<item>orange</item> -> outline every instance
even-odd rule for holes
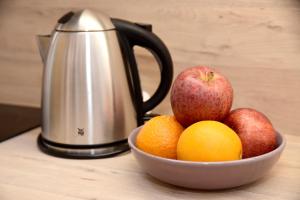
[[[179,160],[198,161],[210,162],[213,161],[223,161],[236,160],[241,159],[242,153],[242,146],[241,141],[238,135],[230,128],[226,125],[220,122],[214,121],[200,121],[190,126],[184,130],[179,139],[177,147],[177,155]]]
[[[176,121],[175,117],[171,116],[157,116],[146,122],[142,129],[140,131],[137,137],[136,142],[137,147],[142,150],[148,153],[165,158],[176,159],[177,157],[176,151],[177,147],[178,140],[181,134],[184,129],[179,122]]]

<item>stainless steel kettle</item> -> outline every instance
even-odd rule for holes
[[[136,127],[143,124],[145,113],[159,104],[166,95],[171,85],[173,73],[173,64],[168,50],[164,44],[156,35],[151,32],[151,25],[137,24],[118,19],[113,19],[102,13],[94,13],[87,9],[74,12],[70,12],[61,17],[51,35],[38,37],[39,48],[44,65],[42,101],[42,133],[37,140],[41,150],[52,155],[71,158],[92,158],[107,157],[128,150],[127,139],[128,134]],[[157,90],[149,100],[143,102],[138,70],[133,49],[135,45],[148,49],[155,57],[160,67],[160,73],[161,79]]]

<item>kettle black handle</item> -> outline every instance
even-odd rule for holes
[[[143,115],[148,111],[152,109],[162,101],[167,94],[171,86],[173,75],[173,65],[171,57],[169,51],[165,45],[155,34],[151,32],[151,26],[147,25],[140,25],[129,22],[124,20],[116,19],[111,19],[116,28],[122,41],[124,50],[126,54],[128,63],[130,65],[131,71],[132,84],[134,92],[135,98],[138,98],[139,102],[137,106],[141,116]],[[161,77],[159,85],[157,89],[151,98],[145,102],[143,102],[142,98],[140,82],[136,61],[133,51],[133,47],[135,45],[143,47],[150,51],[154,56],[159,64]]]

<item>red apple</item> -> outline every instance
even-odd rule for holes
[[[243,148],[243,158],[247,158],[256,156],[264,154],[269,152],[276,148],[276,134],[274,129],[269,119],[263,114],[253,109],[247,108],[240,108],[230,112],[230,114],[225,118],[224,123],[233,129],[239,136],[241,140]]]
[[[233,99],[233,91],[232,87],[230,83],[225,77],[215,70],[208,67],[201,66],[197,66],[185,70],[178,75],[173,84],[171,91],[171,104],[173,112],[176,118],[182,125],[186,127],[196,122],[203,120],[214,120],[219,121],[223,119],[229,112],[231,108]]]

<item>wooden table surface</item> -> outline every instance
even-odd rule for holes
[[[265,177],[258,181],[249,185],[227,190],[215,191],[210,191],[190,190],[163,183],[151,177],[144,172],[138,164],[131,153],[128,153],[112,158],[92,160],[77,160],[63,159],[49,156],[39,151],[36,142],[37,137],[41,130],[37,128],[0,144],[0,200],[16,200],[20,199],[25,200],[41,199],[50,200],[78,200],[145,199],[215,199],[242,200],[246,199],[257,200],[300,200],[300,136],[286,135],[287,145],[279,161]]]

